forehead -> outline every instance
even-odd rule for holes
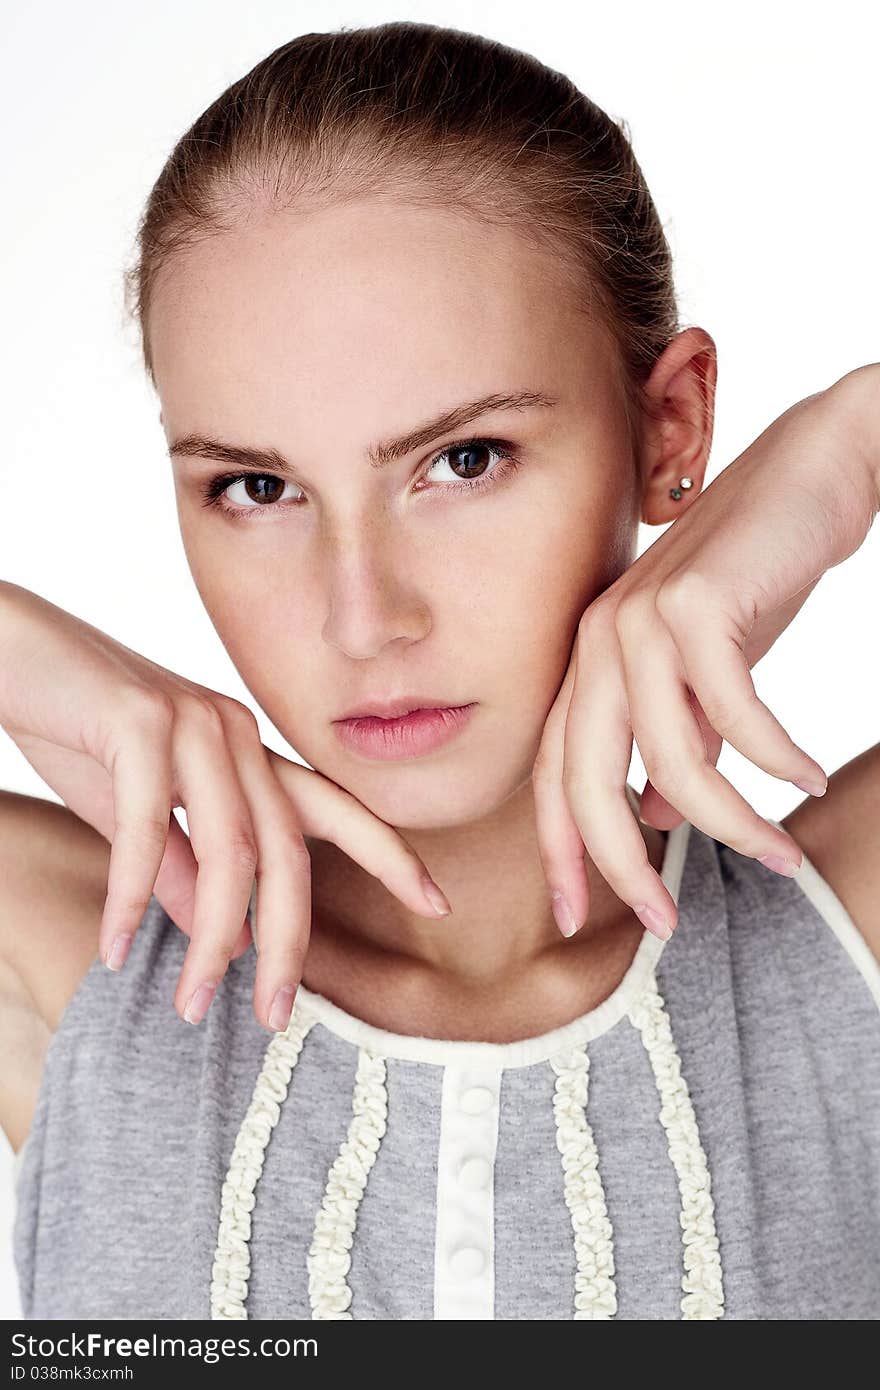
[[[470,398],[506,383],[571,379],[600,370],[607,353],[599,326],[590,322],[574,299],[569,267],[510,228],[489,227],[453,210],[364,202],[316,211],[265,215],[236,230],[213,235],[172,259],[157,278],[150,314],[150,342],[165,422],[187,429],[214,425],[219,402],[236,402],[231,424],[264,435],[267,419],[280,429],[293,402],[302,410],[345,415],[348,403],[365,425],[383,433],[392,415],[406,417],[422,402]]]

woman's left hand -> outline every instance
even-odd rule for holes
[[[724,739],[760,768],[817,796],[828,782],[820,765],[797,745],[756,693],[750,670],[784,631],[824,573],[859,549],[880,507],[880,461],[869,423],[880,399],[880,364],[869,364],[789,408],[716,478],[636,561],[590,604],[580,619],[566,675],[546,721],[533,775],[540,856],[551,893],[563,895],[579,928],[586,920],[590,903],[584,849],[617,896],[630,904],[648,929],[665,939],[678,922],[675,902],[651,864],[625,792],[634,738],[649,778],[642,796],[641,818],[663,830],[685,818],[705,833],[783,873],[796,873],[803,855],[791,837],[758,814],[715,767]]]

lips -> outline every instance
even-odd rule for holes
[[[370,713],[352,716],[333,721],[334,732],[341,743],[354,753],[372,760],[393,760],[419,757],[434,751],[451,740],[466,727],[476,708],[476,702],[461,706],[421,706],[407,713],[389,717]],[[395,706],[387,704],[379,707],[386,710]]]
[[[374,718],[390,720],[401,717],[421,709],[451,709],[460,708],[462,704],[446,699],[435,699],[427,696],[411,695],[389,700],[377,700],[357,707],[340,716],[334,722],[342,722],[348,720],[362,718]]]

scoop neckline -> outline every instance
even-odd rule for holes
[[[295,996],[293,1016],[318,1021],[332,1034],[371,1053],[395,1060],[496,1069],[514,1068],[545,1061],[557,1053],[591,1040],[611,1030],[626,1014],[651,977],[667,944],[645,930],[627,971],[611,994],[591,1009],[566,1024],[542,1033],[503,1043],[463,1039],[443,1039],[393,1032],[364,1021],[301,983]],[[668,831],[659,875],[677,906],[692,825],[686,819]],[[637,813],[636,793],[627,785],[630,801]]]

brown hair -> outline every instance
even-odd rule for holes
[[[430,24],[393,22],[373,27],[303,34],[280,46],[224,91],[179,139],[152,189],[138,225],[136,261],[124,272],[125,307],[138,323],[145,366],[154,380],[149,341],[149,306],[158,274],[178,252],[245,219],[256,206],[280,210],[334,203],[365,196],[455,208],[489,225],[506,224],[554,253],[558,267],[569,272],[574,301],[590,313],[616,349],[630,426],[647,405],[639,387],[679,328],[670,249],[626,130],[561,74],[531,56],[488,38]]]

